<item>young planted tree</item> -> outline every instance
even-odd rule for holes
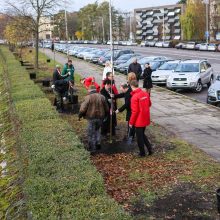
[[[40,27],[44,25],[43,18],[48,15],[51,15],[53,10],[58,6],[60,6],[60,5],[62,1],[58,0],[11,0],[8,4],[16,16],[15,18],[18,16],[27,17],[31,18],[31,23],[29,28],[33,31],[35,40],[35,48],[36,52],[35,59],[35,66],[38,70],[39,45],[38,47],[39,39]]]

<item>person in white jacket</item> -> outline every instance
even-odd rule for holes
[[[109,72],[113,72],[113,76],[114,74],[114,68],[113,70],[112,65],[110,61],[106,61],[105,66],[103,72],[102,80],[105,80],[106,78],[106,74]]]

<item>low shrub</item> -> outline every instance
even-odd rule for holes
[[[22,160],[24,164],[24,172],[25,180],[23,185],[23,189],[26,196],[27,202],[26,202],[29,215],[32,219],[107,219],[111,220],[115,219],[119,220],[131,218],[117,203],[106,194],[103,179],[91,162],[89,154],[84,148],[82,144],[68,123],[61,119],[51,105],[48,99],[44,98],[39,87],[33,85],[24,75],[24,71],[22,67],[16,67],[20,65],[5,47],[3,50],[7,60],[9,78],[11,82],[11,96],[14,102],[17,115],[21,123],[21,127],[19,133],[19,143],[22,153]]]

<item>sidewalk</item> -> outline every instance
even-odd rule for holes
[[[152,105],[151,112],[152,120],[156,123],[166,128],[170,131],[175,133],[179,137],[184,140],[198,147],[214,158],[220,162],[220,109],[195,101],[187,97],[167,90],[162,88],[154,88],[152,92]],[[96,66],[86,62],[76,59],[72,58],[77,73],[79,73],[83,77],[94,76],[99,84],[102,78],[102,69]],[[67,59],[66,55],[62,54],[56,53],[55,59],[62,64],[66,63]],[[123,75],[116,75],[115,80],[117,85],[126,82],[126,77]],[[54,56],[51,50],[44,49],[45,54],[52,59]]]

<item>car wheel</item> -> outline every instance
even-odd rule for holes
[[[202,91],[203,87],[203,86],[200,80],[197,82],[197,84],[195,89],[195,93],[196,92],[198,93]]]
[[[207,83],[208,89],[210,87],[213,82],[213,75],[212,75],[209,82]]]
[[[219,107],[220,107],[220,103],[217,103],[216,106]]]

